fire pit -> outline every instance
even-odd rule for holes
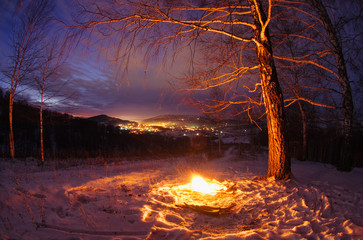
[[[214,216],[218,216],[229,213],[232,211],[235,204],[233,201],[233,193],[235,189],[235,184],[228,182],[220,182],[214,179],[205,179],[199,175],[193,175],[190,183],[183,185],[175,186],[171,188],[171,193],[175,198],[176,202],[176,206],[189,208],[195,211],[205,214]]]
[[[181,190],[191,190],[195,192],[197,192],[201,194],[215,195],[220,192],[228,190],[226,186],[213,179],[213,180],[208,182],[199,175],[194,175],[193,174],[191,183],[184,185],[179,186],[180,191]]]

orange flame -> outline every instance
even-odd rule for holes
[[[194,191],[195,191],[207,194],[214,195],[218,193],[219,191],[228,189],[226,188],[227,187],[220,184],[214,183],[209,183],[205,181],[202,177],[198,175],[194,175],[192,179],[191,185],[191,189]]]

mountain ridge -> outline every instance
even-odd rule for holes
[[[99,115],[98,115],[87,118],[89,120],[94,121],[100,124],[107,125],[111,125],[115,126],[121,124],[125,124],[133,122],[134,121],[119,119],[121,118],[112,117],[105,114],[101,114]]]

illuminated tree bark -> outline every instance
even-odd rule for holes
[[[36,81],[39,89],[40,95],[40,111],[39,115],[40,125],[40,143],[41,163],[43,164],[45,160],[44,153],[44,144],[43,133],[44,129],[43,112],[45,102],[56,95],[58,98],[61,96],[60,91],[64,86],[65,82],[62,81],[58,82],[59,70],[65,60],[66,55],[64,54],[64,50],[61,46],[66,43],[61,41],[56,37],[52,37],[49,41],[44,47],[43,50],[44,51],[43,55],[42,67],[41,65],[39,75]]]
[[[41,157],[41,163],[44,164],[44,150],[43,131],[43,110],[44,98],[45,84],[47,76],[49,64],[49,58],[48,61],[47,60],[45,68],[44,70],[42,82],[41,88],[41,92],[40,111],[40,116],[39,114],[40,120],[40,139]]]
[[[268,0],[268,17],[265,14],[260,0],[250,0],[246,1],[221,1],[196,3],[192,1],[171,2],[167,1],[158,1],[154,4],[143,1],[126,1],[108,2],[104,5],[98,2],[80,1],[81,19],[75,29],[81,29],[81,33],[89,28],[91,31],[98,30],[100,36],[108,38],[119,33],[117,46],[124,44],[130,49],[134,47],[136,36],[142,36],[143,46],[147,45],[156,48],[156,55],[164,45],[177,45],[180,41],[191,42],[199,40],[201,35],[207,35],[208,40],[212,40],[221,36],[220,44],[232,43],[228,52],[238,52],[239,56],[236,58],[242,59],[242,53],[245,44],[255,44],[258,66],[251,66],[254,62],[247,66],[240,60],[237,67],[232,61],[228,66],[223,59],[212,77],[202,68],[197,80],[192,76],[188,81],[192,87],[187,90],[200,91],[229,84],[239,81],[246,72],[255,69],[260,69],[260,82],[256,83],[255,88],[262,87],[263,103],[255,101],[248,97],[244,100],[234,102],[223,99],[224,101],[216,102],[214,109],[222,110],[233,104],[265,105],[268,128],[269,142],[269,162],[268,177],[274,177],[278,179],[287,179],[291,176],[290,159],[287,153],[285,118],[283,107],[283,98],[274,63],[268,28],[271,17],[272,0]],[[214,55],[214,60],[220,56]],[[238,50],[233,48],[239,46]],[[257,92],[248,88],[252,92]],[[253,20],[251,24],[251,15]],[[127,59],[129,55],[125,54]],[[156,31],[152,31],[155,27]]]
[[[25,33],[23,39],[21,40],[21,44],[16,46],[17,50],[17,53],[15,59],[15,63],[13,68],[13,72],[11,78],[9,97],[9,139],[10,155],[13,160],[15,157],[15,145],[14,141],[13,118],[13,104],[15,95],[19,80],[20,72],[22,70],[22,66],[24,59],[32,33],[31,29],[31,24],[26,28]]]
[[[9,139],[10,155],[13,160],[15,157],[15,148],[13,122],[13,104],[17,88],[21,77],[32,71],[34,66],[28,66],[36,64],[35,62],[37,51],[34,46],[42,39],[41,35],[43,28],[48,22],[47,18],[53,6],[45,0],[38,0],[31,3],[23,10],[24,12],[22,16],[20,16],[20,24],[16,29],[13,44],[15,52],[13,59],[13,66],[11,66],[12,72],[10,79],[9,110]],[[27,59],[31,54],[30,61]]]
[[[14,139],[13,122],[13,98],[12,94],[10,94],[9,99],[9,139],[10,155],[13,160],[15,157],[15,146]]]
[[[279,83],[273,56],[267,24],[267,18],[263,10],[261,2],[258,0],[249,0],[249,4],[250,4],[255,26],[254,33],[257,57],[259,63],[260,75],[262,87],[262,93],[266,111],[268,135],[269,156],[268,173],[268,177],[274,177],[278,179],[286,179],[290,178],[291,172],[290,160],[287,149],[286,131],[284,111],[284,105],[282,92]]]

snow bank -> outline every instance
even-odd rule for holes
[[[188,239],[321,239],[360,239],[363,235],[363,206],[362,202],[363,184],[363,169],[355,169],[350,173],[340,173],[330,166],[317,163],[292,162],[294,179],[289,181],[277,181],[270,179],[263,181],[253,180],[257,176],[263,175],[266,171],[267,164],[265,155],[235,157],[231,155],[217,160],[209,161],[204,157],[198,156],[180,159],[129,162],[123,161],[117,164],[99,165],[84,165],[56,171],[51,163],[42,169],[31,163],[13,162],[2,160],[0,166],[0,192],[0,238],[5,239]],[[233,188],[228,192],[219,193],[215,196],[186,194],[177,190],[177,186],[187,184],[190,180],[189,176],[195,172]],[[184,206],[190,203],[215,207],[224,207],[233,206],[230,212],[223,213],[216,217],[201,213]]]

